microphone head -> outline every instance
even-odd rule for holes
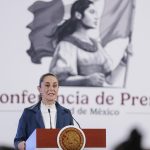
[[[50,109],[48,109],[49,114],[50,113]]]

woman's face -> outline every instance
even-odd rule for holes
[[[49,104],[49,105],[54,103],[55,102],[57,98],[59,85],[58,84],[58,79],[57,81],[56,77],[52,76],[46,76],[43,80],[40,86],[39,88],[38,86],[38,89],[41,95],[43,103],[45,104]]]
[[[82,20],[83,25],[87,27],[88,28],[92,28],[90,29],[95,28],[96,28],[98,24],[98,15],[96,10],[93,4],[90,4],[88,8],[84,11],[84,17],[83,15],[81,22]]]

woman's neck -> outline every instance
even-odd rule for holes
[[[83,28],[80,28],[76,30],[72,35],[77,38],[80,39],[80,40],[91,44],[91,42],[90,38],[88,34],[88,31],[87,30]]]
[[[54,105],[55,103],[55,101],[50,101],[42,100],[42,103],[45,105]]]

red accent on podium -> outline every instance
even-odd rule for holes
[[[60,130],[61,129],[36,129],[31,135],[26,142],[26,149],[29,150],[39,148],[58,148],[57,141],[57,136]],[[97,148],[105,148],[106,146],[106,129],[82,129],[82,131],[84,132],[86,139],[86,143],[85,145],[86,149],[87,147],[92,148],[92,147]]]

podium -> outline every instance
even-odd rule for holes
[[[34,130],[34,131],[28,139],[27,138],[26,145],[26,150],[32,150],[46,148],[58,148],[57,141],[57,136],[60,130],[61,129],[46,129],[38,128]],[[82,129],[83,133],[84,132],[86,139],[85,148],[105,148],[106,146],[106,129]]]

